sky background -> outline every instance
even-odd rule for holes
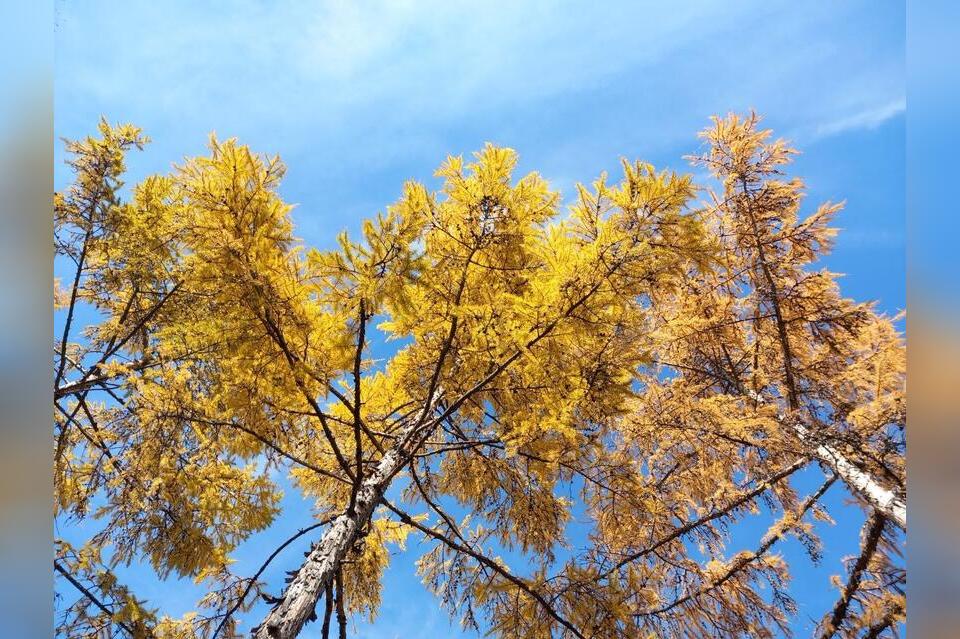
[[[515,148],[521,156],[517,175],[536,169],[570,200],[575,182],[590,182],[604,169],[617,179],[620,157],[650,161],[658,167],[692,171],[683,157],[701,148],[696,134],[713,114],[756,109],[777,134],[790,138],[801,151],[793,170],[809,183],[808,212],[823,200],[847,201],[836,223],[843,229],[826,267],[845,274],[843,292],[893,313],[905,307],[904,10],[902,1],[860,1],[804,3],[775,1],[654,3],[520,2],[104,2],[56,0],[55,135],[70,138],[94,133],[97,118],[136,123],[154,140],[146,151],[129,157],[129,183],[204,151],[209,133],[238,138],[256,151],[279,154],[289,167],[280,194],[293,204],[297,233],[310,247],[331,248],[339,230],[357,231],[361,221],[399,198],[403,181],[412,178],[436,185],[432,173],[447,154],[470,154],[488,141]],[[406,553],[398,553],[386,578],[378,621],[354,620],[350,636],[373,639],[478,636],[454,626],[415,576],[412,561],[424,550],[414,542]],[[795,564],[793,593],[802,607],[793,627],[804,637],[837,597],[828,576],[842,572],[840,558],[856,551],[862,514],[852,506],[840,509],[836,526],[819,526],[828,550],[820,567],[811,567],[793,540],[779,547]],[[237,572],[250,574],[279,542],[310,521],[310,506],[291,493],[285,499],[286,512],[271,530],[253,538],[238,550]],[[147,570],[132,568],[121,573],[138,594],[176,617],[192,608],[199,591],[186,582],[158,582]],[[277,577],[302,559],[298,547],[287,550],[267,575]],[[739,529],[736,538],[752,548],[766,525]],[[835,514],[848,497],[836,486],[825,500]],[[69,177],[57,149],[56,183],[61,187]],[[319,625],[312,625],[301,636],[319,637]],[[811,475],[796,482],[805,489],[817,479]],[[58,530],[62,536],[82,536],[83,531]]]

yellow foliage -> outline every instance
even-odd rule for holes
[[[237,547],[277,521],[282,494],[275,478],[286,472],[320,517],[351,515],[364,480],[379,480],[377,499],[398,476],[405,500],[427,512],[414,518],[433,545],[418,563],[424,580],[469,622],[481,608],[500,636],[552,637],[576,627],[595,637],[773,636],[793,611],[786,590],[790,566],[768,549],[786,534],[796,535],[815,559],[820,546],[806,513],[829,521],[827,510],[799,500],[788,478],[817,454],[795,426],[832,445],[891,491],[904,487],[905,351],[895,320],[841,296],[836,275],[814,265],[832,244],[839,205],[827,204],[802,217],[803,182],[782,176],[794,151],[749,116],[718,118],[702,135],[709,149],[694,161],[709,169],[722,189],[696,208],[693,178],[624,159],[619,182],[602,175],[563,212],[559,195],[535,172],[516,178],[517,152],[488,144],[469,160],[449,156],[437,170],[438,191],[410,180],[394,203],[325,252],[305,247],[294,235],[290,205],[278,193],[286,166],[235,141],[210,138],[208,153],[133,186],[127,202],[120,197],[126,153],[148,141],[136,127],[99,124],[99,137],[67,143],[75,182],[54,197],[56,251],[82,265],[80,274],[56,281],[54,305],[70,316],[96,317],[79,332],[67,322],[55,356],[55,513],[97,528],[87,545],[62,552],[64,563],[116,605],[112,620],[165,639],[208,636],[211,622],[196,614],[173,620],[148,609],[115,582],[110,566],[149,561],[159,576],[186,575],[211,589],[203,604],[218,611],[244,610],[259,587],[229,573]],[[375,616],[391,547],[403,549],[413,528],[386,517],[361,520],[340,567],[347,611]],[[778,511],[761,550],[726,555],[730,525],[762,508]],[[902,616],[894,587],[880,586],[876,597],[860,594],[844,632]],[[873,583],[896,573],[891,535],[865,569]],[[513,577],[505,561],[486,557],[492,547],[527,558],[527,577]],[[83,636],[93,619],[86,603],[73,610],[67,636]],[[588,525],[587,547],[569,548],[569,530]],[[378,476],[391,454],[402,458],[395,474]],[[458,523],[444,508],[466,512]]]

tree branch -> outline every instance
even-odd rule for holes
[[[871,559],[876,551],[885,526],[886,521],[883,515],[874,510],[864,526],[863,541],[863,547],[860,554],[851,570],[847,581],[838,600],[834,606],[822,630],[821,639],[830,639],[836,634],[847,615],[851,601],[861,582],[864,572],[867,568]]]
[[[356,473],[351,490],[348,511],[352,513],[356,502],[356,496],[363,479],[363,455],[361,437],[361,373],[362,355],[364,350],[366,325],[367,320],[364,300],[360,299],[359,304],[358,335],[353,367],[354,396],[353,407],[353,427],[355,454]]]
[[[54,569],[65,578],[92,603],[109,617],[111,623],[115,623],[126,631],[132,637],[136,639],[137,635],[134,628],[121,621],[115,621],[113,618],[114,612],[64,568],[60,562],[54,560]]]
[[[809,459],[799,459],[782,470],[769,477],[752,490],[742,495],[724,507],[716,510],[696,520],[688,522],[672,531],[647,547],[626,557],[609,570],[599,575],[597,579],[603,579],[630,563],[647,555],[657,550],[666,544],[709,522],[728,514],[732,511],[748,503],[780,481],[802,468],[808,463]]]
[[[712,591],[730,579],[738,572],[765,554],[775,543],[779,541],[788,530],[800,523],[804,515],[822,496],[838,478],[836,474],[826,480],[817,491],[805,499],[795,516],[795,520],[774,533],[766,535],[757,550],[745,556],[741,556],[734,560],[726,572],[716,580],[702,586],[698,590],[687,594],[662,607],[649,611],[638,613],[638,616],[651,616],[662,614]]]
[[[253,576],[248,579],[248,584],[237,600],[224,616],[211,636],[211,639],[215,639],[226,625],[234,613],[242,606],[245,599],[256,583],[258,579],[274,559],[288,546],[299,538],[316,529],[330,523],[334,519],[331,517],[301,529],[285,541],[270,554]]]
[[[525,581],[515,576],[504,568],[500,564],[473,550],[452,540],[428,527],[424,526],[384,498],[380,501],[389,509],[405,524],[413,527],[428,536],[440,541],[456,551],[471,557],[479,563],[499,574],[537,602],[544,609],[546,613],[580,639],[586,639],[580,631],[556,611],[544,597],[531,588]]]

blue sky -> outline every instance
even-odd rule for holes
[[[155,142],[130,160],[130,183],[203,151],[209,133],[238,138],[260,152],[279,153],[289,167],[281,194],[295,204],[296,230],[309,246],[329,247],[340,229],[357,230],[361,221],[398,198],[403,180],[415,178],[432,183],[432,172],[447,154],[468,154],[489,141],[515,148],[521,156],[520,171],[538,170],[569,199],[575,181],[589,182],[605,169],[617,176],[619,157],[646,159],[659,167],[691,170],[681,157],[698,149],[697,133],[712,114],[756,108],[769,126],[802,149],[794,170],[809,181],[809,206],[826,199],[848,202],[837,223],[844,229],[826,266],[844,274],[843,291],[858,299],[874,299],[891,314],[905,307],[904,10],[901,2],[804,3],[773,1],[654,3],[482,2],[104,2],[56,0],[55,134],[72,138],[93,132],[98,117],[137,123]],[[357,619],[352,636],[367,638],[458,636],[413,572],[416,544],[409,553],[398,555],[386,579],[381,617],[372,625]],[[829,550],[821,568],[808,568],[792,541],[782,549],[797,561],[795,594],[801,605],[797,634],[804,635],[836,597],[827,576],[841,571],[839,558],[856,550],[861,514],[851,505],[832,527],[821,527]],[[252,571],[279,541],[309,521],[309,506],[290,494],[282,521],[241,548],[238,572]],[[176,615],[190,607],[197,592],[186,584],[157,583],[142,569],[124,573],[139,594]],[[273,576],[293,566],[302,555],[293,547],[277,562]],[[843,489],[833,488],[826,501],[836,507],[844,503]],[[763,531],[747,529],[743,532],[750,545]],[[58,186],[68,177],[62,165],[56,168]],[[319,627],[308,627],[303,637],[319,636]]]

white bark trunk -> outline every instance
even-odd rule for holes
[[[321,595],[332,581],[340,564],[358,537],[359,532],[370,519],[383,494],[398,471],[404,467],[419,446],[436,429],[436,420],[431,418],[418,427],[421,420],[418,415],[398,433],[398,445],[383,456],[372,473],[366,477],[357,493],[354,513],[347,512],[337,517],[309,554],[297,574],[286,589],[282,600],[267,616],[254,634],[255,639],[294,639],[312,614]]]
[[[815,452],[818,459],[834,471],[856,495],[864,500],[890,520],[894,522],[903,530],[907,531],[906,510],[906,503],[904,499],[891,490],[884,487],[869,474],[860,469],[846,458],[841,452],[826,444],[818,443]],[[800,423],[793,423],[792,428],[800,440],[808,445],[814,443],[808,429]],[[752,392],[747,394],[759,404],[764,404],[764,398],[760,395]],[[778,418],[782,425],[786,417],[780,414]]]
[[[871,505],[886,517],[894,522],[905,531],[907,527],[906,516],[906,502],[893,491],[885,488],[880,484],[869,474],[861,470],[847,459],[841,452],[826,444],[818,444],[816,450],[817,457],[841,477],[850,489]],[[810,442],[810,433],[804,426],[797,424],[794,429],[800,439],[805,442]]]

